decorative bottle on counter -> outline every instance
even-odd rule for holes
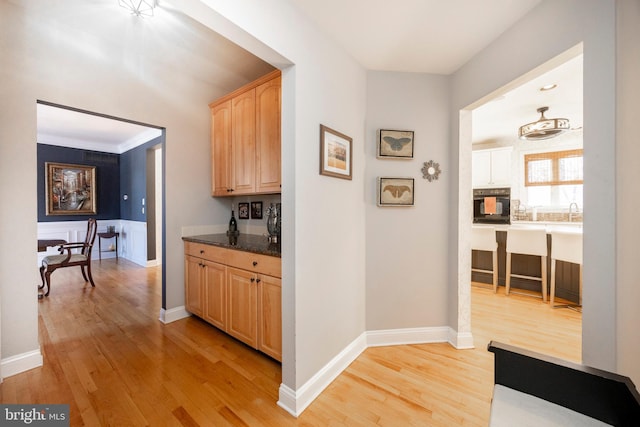
[[[239,232],[237,228],[237,223],[234,214],[234,206],[232,205],[231,217],[229,223],[229,227],[227,233],[226,233],[229,239],[229,244],[232,245],[236,245],[239,234]]]
[[[229,232],[231,233],[235,233],[237,230],[237,223],[234,214],[234,206],[232,205],[231,217],[229,223]]]

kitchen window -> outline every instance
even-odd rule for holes
[[[524,159],[525,163],[525,186],[541,186],[556,185],[579,184],[583,184],[583,149],[571,150],[530,154],[525,155]]]
[[[583,175],[583,149],[570,150],[530,154],[524,155],[525,177],[525,186],[527,190],[527,200],[530,206],[565,206],[574,202],[582,207]]]

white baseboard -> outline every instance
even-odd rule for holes
[[[367,337],[367,347],[416,344],[443,342],[447,342],[449,337],[449,327],[426,327],[424,328],[411,328],[391,330],[385,330],[369,331],[366,333]]]
[[[0,371],[3,378],[9,377],[29,370],[35,368],[43,366],[43,357],[40,349],[5,358],[0,361]]]
[[[303,385],[297,390],[293,390],[282,383],[279,390],[279,398],[278,405],[297,418],[326,387],[348,367],[366,348],[366,333],[363,333],[344,349]]]
[[[471,349],[475,348],[471,332],[458,332],[450,328],[449,329],[449,337],[448,342],[457,349]]]
[[[191,314],[186,310],[184,306],[180,306],[172,309],[166,310],[162,308],[160,311],[159,319],[161,322],[167,324],[191,316]]]
[[[473,339],[471,333],[458,333],[449,327],[441,327],[409,328],[403,329],[368,331],[358,337],[302,386],[298,390],[294,390],[284,384],[280,384],[278,405],[297,418],[329,384],[336,378],[368,347],[437,343],[448,342],[457,349],[473,348]]]

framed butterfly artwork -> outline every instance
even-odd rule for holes
[[[381,129],[379,133],[377,152],[377,158],[383,158],[406,159],[413,159],[414,143],[414,131],[391,130]]]
[[[414,178],[378,177],[378,206],[414,206]]]

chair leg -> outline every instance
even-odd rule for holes
[[[47,289],[45,294],[43,295],[46,297],[48,297],[50,292],[50,279],[51,271],[47,270],[44,275],[46,280],[46,287]]]
[[[89,280],[87,280],[91,283],[92,287],[95,287],[95,284],[93,280],[91,272],[91,268],[90,264],[86,266],[87,269],[87,273]],[[83,276],[85,273],[84,268],[85,266],[82,266]],[[85,282],[86,280],[86,275],[85,277]]]
[[[85,272],[85,266],[83,265],[80,266],[82,274],[82,275],[85,281],[85,282],[89,281]]]
[[[506,256],[506,267],[505,288],[505,295],[509,295],[510,290],[511,274],[511,253],[507,251]]]
[[[550,306],[555,309],[555,299],[556,277],[555,279],[556,271],[556,259],[552,258],[551,261],[551,271],[550,276],[551,274],[550,283]]]
[[[39,284],[39,289],[43,289],[45,285],[45,281],[44,272],[45,268],[44,265],[40,267],[39,272],[40,270],[41,282],[42,282],[40,286]]]
[[[546,303],[547,301],[547,257],[545,256],[541,256],[541,274],[542,288],[542,292],[543,302]]]
[[[497,254],[497,250],[493,251],[492,255],[493,281],[493,292],[497,294],[498,282],[498,267]]]

